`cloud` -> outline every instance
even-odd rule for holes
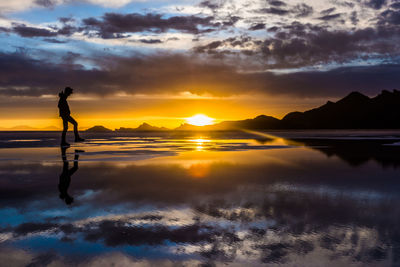
[[[37,5],[35,2],[35,0],[15,0],[13,1],[0,1],[0,14],[2,14],[12,12],[16,12],[26,10],[31,8]]]
[[[284,2],[279,0],[270,0],[267,2],[271,5],[280,7],[278,6],[284,6],[288,5]]]
[[[67,83],[73,87],[79,88],[80,92],[102,95],[114,94],[120,92],[124,92],[128,94],[171,94],[187,91],[197,94],[209,93],[215,95],[228,95],[256,93],[267,94],[284,94],[310,97],[331,96],[341,96],[350,90],[360,90],[366,92],[377,92],[383,89],[392,89],[397,87],[400,81],[398,74],[400,69],[399,65],[391,64],[363,67],[347,67],[339,68],[329,71],[312,71],[283,74],[275,74],[271,72],[241,72],[239,63],[235,66],[211,60],[205,61],[193,55],[163,54],[147,56],[135,55],[128,57],[110,56],[92,60],[98,65],[97,69],[86,69],[72,61],[67,64],[63,62],[57,64],[33,59],[21,54],[2,54],[0,56],[0,70],[2,74],[0,81],[0,94],[5,95],[36,96],[52,94],[56,95],[61,88]],[[220,43],[216,43],[212,46],[217,47]]]
[[[385,4],[386,6],[387,0],[367,0],[367,1],[363,3],[368,7],[375,9],[381,9]]]
[[[292,12],[293,13],[299,18],[304,17],[310,16],[314,11],[313,7],[303,3],[299,4],[297,4],[297,5],[293,7]]]
[[[58,35],[58,33],[47,29],[27,26],[24,24],[18,24],[20,25],[15,25],[12,27],[12,31],[17,34],[23,37],[53,37]]]
[[[320,14],[323,15],[328,15],[335,11],[336,9],[337,8],[333,7],[331,8],[330,8],[320,11]]]
[[[129,14],[111,13],[106,13],[100,18],[90,17],[78,21],[73,18],[67,18],[63,17],[59,18],[60,25],[50,25],[46,28],[42,26],[27,25],[23,23],[10,22],[11,27],[1,27],[0,31],[10,33],[14,33],[26,38],[39,37],[72,36],[75,33],[82,33],[89,37],[100,37],[105,39],[124,38],[129,37],[130,33],[147,32],[158,34],[169,31],[180,31],[184,33],[189,33],[193,34],[206,33],[230,27],[241,19],[237,16],[228,16],[216,22],[214,17],[210,16],[205,17],[192,15],[188,16],[174,16],[163,19],[163,15],[150,13],[144,14],[133,13]]]
[[[399,26],[400,24],[400,10],[395,10],[390,9],[383,11],[380,15],[378,24],[382,25],[395,26]]]
[[[288,16],[292,14],[297,18],[301,18],[306,17],[312,14],[314,11],[313,7],[303,3],[301,3],[295,5],[291,7],[289,7],[285,4],[286,5],[273,5],[272,7],[259,9],[257,11],[258,13],[273,14],[273,15]],[[285,9],[281,7],[286,7]],[[275,2],[279,2],[281,1],[277,1]]]
[[[59,44],[65,43],[69,42],[65,40],[61,40],[52,38],[45,38],[43,39],[42,40],[49,43]]]
[[[23,223],[14,229],[13,233],[17,236],[21,235],[25,235],[37,232],[45,231],[55,227],[58,225],[51,223]]]
[[[143,2],[139,0],[87,0],[84,2],[89,2],[89,3],[106,7],[115,8],[119,8],[124,6],[130,3],[135,2]]]
[[[159,39],[140,39],[139,41],[142,43],[149,44],[153,44],[164,43]]]
[[[53,0],[35,0],[35,4],[48,8],[52,8],[60,2],[61,1]]]
[[[210,16],[206,17],[201,17],[192,15],[190,16],[175,16],[167,18],[162,18],[162,15],[149,13],[144,15],[136,13],[127,14],[109,13],[105,13],[101,19],[93,18],[87,18],[83,20],[84,31],[88,32],[95,31],[101,38],[115,38],[124,37],[128,33],[148,31],[157,32],[164,32],[170,30],[177,30],[189,33],[197,34],[202,32],[206,32],[212,30],[221,24],[213,22],[213,17]]]
[[[85,239],[92,242],[97,242],[103,240],[106,245],[112,247],[126,245],[134,246],[141,245],[161,245],[167,242],[182,243],[188,243],[211,242],[218,233],[213,231],[209,231],[206,226],[194,225],[183,226],[176,229],[170,229],[164,226],[143,227],[137,226],[127,226],[125,222],[113,221],[102,221],[95,227],[91,227],[84,230]]]
[[[263,8],[258,10],[259,13],[264,13],[278,15],[282,16],[288,14],[289,12],[289,10],[283,9],[281,8],[272,7],[268,8]]]
[[[253,25],[248,29],[252,31],[257,30],[265,29],[266,25],[267,24],[262,23],[258,23]]]
[[[200,8],[201,7],[205,7],[208,8],[212,10],[215,10],[222,7],[224,3],[224,1],[211,1],[205,0],[207,1],[203,1],[199,3]]]
[[[14,0],[12,1],[0,1],[0,14],[3,13],[17,12],[26,10],[37,7],[48,8],[53,8],[59,5],[65,4],[76,3],[88,3],[105,7],[112,8],[119,8],[133,2],[142,2],[142,0],[71,0]]]
[[[341,17],[341,14],[339,13],[335,13],[337,14],[325,15],[317,18],[320,20],[328,21],[337,19]]]
[[[329,27],[298,23],[267,29],[275,34],[263,40],[254,38],[249,36],[245,38],[230,38],[201,45],[194,48],[197,53],[219,54],[221,56],[234,53],[238,54],[243,53],[248,55],[247,50],[251,50],[252,55],[258,55],[264,59],[264,63],[265,68],[273,69],[286,68],[297,68],[313,66],[321,64],[341,64],[350,63],[355,60],[361,60],[365,61],[372,60],[392,62],[395,63],[398,56],[400,47],[399,43],[400,39],[396,37],[400,30],[392,27],[368,28],[356,30],[352,32],[344,30],[329,30]],[[234,49],[241,48],[245,50],[234,51]]]

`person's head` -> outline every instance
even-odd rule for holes
[[[72,94],[73,93],[73,89],[70,87],[66,87],[64,90],[64,94],[68,96]]]

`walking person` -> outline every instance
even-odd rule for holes
[[[66,87],[63,91],[59,93],[59,103],[58,101],[59,115],[63,121],[63,130],[62,135],[61,146],[65,147],[69,147],[71,145],[70,144],[66,142],[66,135],[68,128],[68,122],[70,122],[74,127],[75,142],[81,142],[85,140],[79,136],[78,129],[78,123],[71,117],[70,112],[69,106],[67,100],[68,96],[69,96],[73,93],[73,89],[69,87]]]

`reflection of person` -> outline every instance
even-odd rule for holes
[[[75,142],[81,142],[85,140],[79,136],[78,129],[78,125],[76,121],[71,117],[70,112],[69,106],[67,102],[67,97],[73,93],[73,89],[69,87],[66,87],[63,91],[59,93],[59,103],[58,101],[59,115],[63,121],[63,128],[61,146],[69,146],[71,145],[66,142],[66,133],[68,129],[68,122],[70,122],[74,127]]]
[[[78,169],[78,161],[79,157],[78,150],[75,150],[74,164],[72,168],[70,170],[69,167],[69,163],[67,159],[66,154],[67,147],[61,147],[62,158],[63,162],[63,169],[61,174],[60,175],[58,187],[60,193],[59,195],[60,199],[63,199],[67,205],[70,205],[73,201],[73,197],[71,197],[68,193],[68,189],[71,181],[71,177]]]

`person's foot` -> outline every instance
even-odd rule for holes
[[[75,142],[81,142],[85,141],[85,139],[78,137],[76,139],[75,137]]]
[[[60,145],[62,146],[60,147],[70,147],[70,144],[66,142],[62,142]]]

